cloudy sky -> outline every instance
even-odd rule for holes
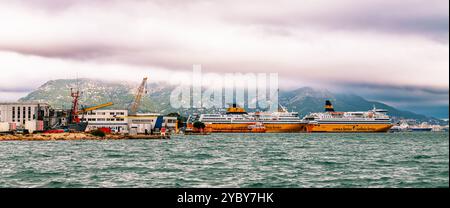
[[[404,0],[400,1],[380,0],[190,0],[120,0],[0,0],[0,100],[15,100],[51,79],[83,77],[116,81],[138,81],[147,74],[154,82],[174,78],[174,72],[186,72],[191,70],[193,64],[202,64],[203,71],[220,73],[233,72],[279,72],[282,88],[309,86],[324,88],[337,92],[349,92],[417,112],[423,109],[448,109],[449,86],[449,0]],[[182,74],[175,78],[183,79]]]

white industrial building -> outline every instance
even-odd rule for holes
[[[90,112],[82,116],[82,121],[88,122],[88,126],[86,131],[94,130],[100,128],[110,128],[113,132],[120,133],[128,133],[128,110],[95,110]]]
[[[163,116],[159,114],[154,114],[150,113],[146,114],[141,114],[130,116],[127,110],[96,110],[89,112],[82,117],[82,121],[88,122],[88,126],[86,131],[94,130],[100,128],[107,128],[111,129],[114,133],[125,133],[140,134],[156,132],[160,131],[161,128],[165,128],[170,131],[177,131],[177,117],[171,117]]]
[[[45,103],[31,102],[13,102],[9,103],[0,103],[0,123],[8,123],[18,129],[25,129],[31,132],[38,130],[42,130],[46,124],[45,118],[48,118],[50,109],[49,105]]]
[[[129,116],[129,121],[128,119],[130,132],[132,134],[138,134],[147,133],[158,132],[162,129],[160,128],[165,128],[169,131],[174,132],[178,132],[177,117],[162,116],[161,114],[151,113],[146,113],[144,114],[138,114],[133,116]]]
[[[133,116],[128,115],[128,110],[118,110],[110,109],[108,110],[96,110],[90,111],[83,115],[80,115],[82,121],[89,122],[86,131],[89,131],[101,128],[108,128],[115,133],[128,133],[133,134],[158,133],[163,127],[169,132],[178,132],[177,117],[170,117],[152,113],[132,115]],[[19,129],[27,130],[31,133],[37,131],[42,131],[57,125],[61,125],[65,123],[64,110],[53,110],[47,103],[23,102],[15,102],[13,103],[0,103],[0,132],[4,132],[13,131]]]

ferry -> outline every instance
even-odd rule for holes
[[[307,127],[307,132],[386,132],[390,130],[393,125],[391,118],[387,114],[387,110],[373,108],[373,109],[368,111],[348,112],[335,112],[331,101],[327,100],[325,104],[325,112],[312,113],[304,117],[304,121],[308,122]]]
[[[205,124],[205,131],[215,133],[283,133],[306,132],[306,124],[299,116],[297,112],[289,112],[282,106],[280,106],[277,112],[256,112],[250,113],[246,112],[244,108],[240,107],[234,104],[227,109],[226,113],[200,114],[196,120]],[[188,128],[192,128],[192,124],[188,124]]]
[[[410,126],[409,129],[410,131],[417,132],[431,132],[433,129],[433,127],[427,123],[425,122],[424,122],[419,125]]]

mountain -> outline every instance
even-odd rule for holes
[[[55,108],[70,108],[72,99],[70,96],[70,92],[71,88],[75,89],[79,88],[82,93],[79,102],[84,106],[94,106],[102,103],[113,102],[115,105],[109,108],[124,109],[128,109],[134,98],[134,95],[137,90],[137,84],[131,83],[105,82],[106,81],[88,79],[70,80],[61,79],[49,81],[34,91],[30,93],[25,97],[20,99],[19,101],[36,101],[48,103]],[[169,104],[169,99],[172,87],[163,83],[152,83],[147,86],[147,96],[143,97],[143,98],[139,111],[147,111],[169,113],[170,108],[166,108]]]
[[[89,79],[71,80],[64,80],[63,79],[49,81],[25,97],[20,99],[20,101],[34,101],[47,102],[55,108],[70,108],[71,104],[70,89],[79,87],[83,93],[79,102],[85,106],[91,106],[113,101],[114,105],[110,108],[123,109],[128,109],[133,99],[138,86],[136,83],[127,83],[109,82]],[[279,98],[279,102],[291,111],[297,111],[302,117],[310,112],[316,112],[323,111],[323,107],[325,100],[330,99],[333,103],[336,110],[341,111],[346,111],[369,110],[374,106],[388,110],[390,115],[396,118],[401,118],[416,119],[420,121],[429,121],[434,119],[432,118],[407,111],[403,111],[382,103],[381,102],[369,101],[357,95],[349,94],[336,94],[324,89],[315,89],[306,87],[290,91],[280,91]],[[193,113],[210,112],[217,109],[204,110],[206,109],[173,109],[170,105],[170,94],[175,87],[164,83],[152,83],[147,86],[148,91],[146,96],[142,99],[142,104],[139,110],[143,112],[159,112],[165,114],[176,112],[186,115]]]
[[[334,94],[326,90],[318,90],[306,87],[287,92],[280,92],[280,103],[286,106],[290,110],[299,112],[301,115],[305,115],[311,112],[323,111],[324,100],[331,100],[335,109],[339,111],[347,111],[368,110],[374,107],[388,110],[389,115],[397,119],[416,119],[422,121],[434,120],[434,119],[426,116],[417,114],[412,112],[399,110],[391,106],[381,103],[382,102],[369,101],[357,95],[351,94]]]

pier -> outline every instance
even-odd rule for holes
[[[145,140],[166,139],[170,139],[170,136],[166,135],[167,136],[155,135],[128,135],[110,134],[103,137],[95,136],[91,134],[87,133],[60,133],[56,134],[0,134],[0,141],[61,141],[59,140],[65,141],[88,140]]]

